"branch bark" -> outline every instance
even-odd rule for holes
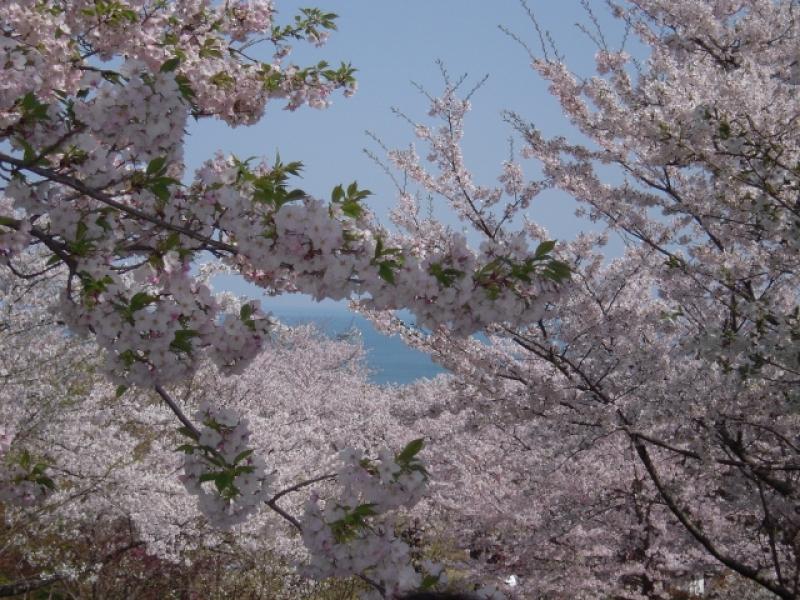
[[[634,437],[631,439],[635,450],[655,487],[669,509],[692,537],[711,555],[721,563],[744,577],[753,581],[785,600],[794,600],[796,595],[781,585],[764,577],[759,571],[745,564],[726,554],[716,546],[713,542],[691,518],[687,511],[680,507],[676,499],[663,483],[657,469],[644,445],[640,439]]]
[[[32,579],[24,580],[0,586],[0,597],[10,597],[29,593],[34,591],[51,585],[63,579],[61,575],[42,579]]]

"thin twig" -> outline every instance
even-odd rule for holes
[[[195,426],[184,414],[177,404],[161,385],[156,385],[155,388],[156,391],[180,421],[196,438],[200,438],[200,431]]]

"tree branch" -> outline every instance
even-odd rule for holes
[[[200,434],[199,430],[195,426],[184,414],[177,404],[161,385],[156,385],[155,388],[156,391],[184,426],[193,433],[196,438],[199,438]]]
[[[661,480],[655,465],[641,440],[635,437],[631,437],[634,448],[655,487],[672,513],[690,534],[704,549],[721,563],[744,577],[757,583],[785,600],[791,600],[795,598],[794,594],[784,587],[764,577],[758,570],[747,565],[722,552],[701,529],[697,524],[693,523],[686,511],[678,505],[676,500]]]
[[[34,166],[25,161],[0,153],[0,161],[9,163],[20,169],[27,170],[49,180],[59,183],[129,215],[156,225],[165,229],[173,231],[200,242],[210,248],[238,255],[237,247],[211,239],[187,228],[172,224],[137,208],[121,203],[110,196],[96,189],[91,188],[78,179],[58,173],[50,169]]]
[[[15,582],[10,584],[0,585],[0,597],[8,597],[26,594],[51,585],[63,579],[63,576],[59,575],[43,579],[31,579]]]

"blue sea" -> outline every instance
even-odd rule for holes
[[[376,331],[369,321],[334,303],[305,304],[296,307],[279,302],[272,306],[268,300],[263,303],[265,308],[286,325],[313,323],[328,335],[334,337],[355,329],[360,332],[366,352],[366,362],[371,372],[371,382],[382,385],[410,383],[421,378],[431,378],[445,371],[433,362],[428,355],[406,346],[398,336],[386,336]]]

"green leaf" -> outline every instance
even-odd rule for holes
[[[95,225],[96,224],[101,227],[104,231],[110,231],[112,228],[110,224],[104,215],[99,216],[95,221]]]
[[[36,479],[36,483],[53,491],[56,487],[55,484],[51,478],[46,476],[41,476]]]
[[[243,305],[240,309],[240,316],[241,320],[246,321],[250,319],[253,314],[255,310],[252,304],[248,303]]]
[[[532,282],[531,275],[534,270],[533,262],[527,261],[521,264],[512,264],[510,275],[514,278],[525,282],[529,284]]]
[[[167,159],[163,156],[152,159],[148,164],[146,170],[146,174],[149,176],[161,175],[165,171]]]
[[[669,269],[675,268],[679,268],[683,267],[683,260],[673,255],[668,258],[668,260],[664,263]]]
[[[205,473],[199,476],[199,482],[202,483],[210,481],[216,481],[217,478],[220,474],[220,472],[213,472],[209,473]]]
[[[210,37],[205,40],[202,48],[200,50],[199,54],[201,58],[206,58],[211,57],[220,58],[222,57],[222,53],[218,46],[217,47],[218,42],[217,38]]]
[[[376,505],[373,503],[366,503],[358,506],[351,512],[350,516],[355,518],[359,521],[363,520],[364,517],[373,516],[378,513],[373,509]]]
[[[568,264],[561,261],[553,260],[548,264],[543,273],[544,276],[556,282],[561,282],[571,278],[572,271]]]
[[[122,78],[120,74],[114,71],[110,70],[102,70],[100,73],[102,78],[111,83],[118,85],[122,85]]]
[[[282,200],[281,205],[287,202],[301,199],[305,197],[306,193],[301,189],[293,189],[285,194],[284,198]]]
[[[222,89],[228,89],[233,87],[236,81],[232,75],[225,71],[219,71],[213,75],[209,78],[209,82],[218,87]]]
[[[48,105],[40,102],[32,91],[27,93],[27,94],[17,101],[23,115],[23,118],[36,121],[39,120],[48,120]]]
[[[24,162],[33,165],[38,155],[34,148],[31,145],[31,144],[21,138],[15,138],[16,143],[23,147],[23,158]]]
[[[196,450],[196,446],[189,444],[183,444],[178,446],[175,450],[175,451],[182,452],[188,454],[193,454]]]
[[[174,338],[169,347],[174,351],[181,352],[188,354],[192,352],[193,348],[191,343],[191,339],[197,336],[198,332],[194,330],[184,329],[175,332]]]
[[[206,452],[205,459],[212,464],[222,469],[228,468],[228,463],[218,456],[218,452],[215,456],[216,451],[215,449],[205,445],[200,448]]]
[[[136,362],[140,359],[134,351],[129,349],[120,354],[120,358],[123,362],[126,367],[130,367]]]
[[[434,263],[430,265],[428,272],[436,278],[439,283],[446,287],[452,286],[456,280],[462,278],[465,274],[464,272],[454,268],[449,267],[447,268],[443,267],[441,263]]]
[[[177,429],[180,434],[190,438],[196,441],[198,437],[195,432],[194,432],[189,428],[185,426],[183,426]]]
[[[362,215],[363,209],[357,201],[352,200],[348,200],[341,204],[342,212],[347,216],[356,219]]]
[[[421,590],[429,590],[439,582],[439,577],[433,575],[427,574],[422,580],[420,587]]]
[[[397,455],[396,460],[399,463],[408,463],[424,448],[424,438],[418,438],[408,443],[402,451]]]
[[[556,244],[556,241],[552,240],[540,242],[535,251],[534,258],[539,259],[550,253],[554,248]]]
[[[196,95],[190,84],[189,79],[185,76],[181,74],[175,75],[175,80],[178,85],[179,90],[182,96],[185,100],[191,104]]]
[[[241,452],[234,458],[233,463],[235,465],[237,464],[254,453],[254,449],[249,449]]]
[[[416,471],[421,473],[426,479],[430,479],[430,475],[426,468],[421,464],[417,462],[408,465],[408,471]]]
[[[368,458],[362,458],[359,462],[360,467],[369,473],[374,476],[378,476],[378,472],[372,461]]]
[[[227,488],[231,487],[233,483],[234,478],[234,474],[230,471],[226,471],[217,475],[214,481],[216,487],[219,492],[223,492]]]
[[[336,186],[333,190],[331,195],[331,199],[333,203],[341,204],[342,211],[346,216],[356,219],[362,215],[364,211],[363,207],[360,205],[360,201],[372,194],[369,190],[359,190],[356,182],[352,182],[347,188],[346,192],[341,184]],[[376,256],[380,255],[376,252]]]
[[[143,308],[156,301],[158,299],[155,297],[143,292],[139,292],[132,297],[129,305],[131,313],[133,313]]]
[[[392,269],[393,261],[385,261],[378,264],[378,272],[379,276],[387,282],[394,285],[396,282],[394,270]]]
[[[28,450],[23,450],[20,456],[19,463],[23,469],[28,470],[30,467],[32,460],[32,458]]]
[[[165,73],[174,71],[179,65],[181,61],[179,57],[176,57],[169,59],[162,64],[160,68],[160,72]]]
[[[171,197],[170,188],[171,186],[181,184],[176,179],[169,177],[157,176],[148,183],[147,189],[157,197],[162,204],[166,204]]]
[[[128,386],[122,385],[118,385],[115,391],[115,397],[119,398],[120,397],[128,390]]]

